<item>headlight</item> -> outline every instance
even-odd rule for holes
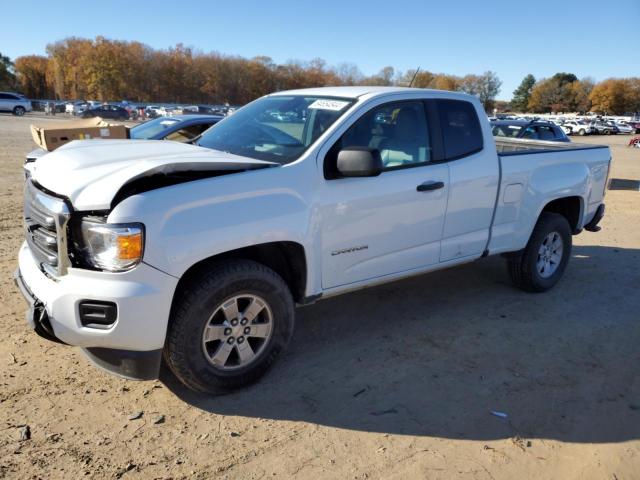
[[[143,225],[138,223],[130,224],[107,224],[84,220],[81,225],[84,248],[85,260],[92,266],[97,268],[115,272],[129,270],[139,263],[142,259],[144,243],[144,232]]]

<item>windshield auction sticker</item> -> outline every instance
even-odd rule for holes
[[[337,111],[341,110],[350,103],[345,101],[322,99],[318,99],[311,104],[306,108],[311,109],[317,109]]]

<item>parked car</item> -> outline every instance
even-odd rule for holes
[[[518,138],[534,140],[542,140],[562,142],[571,142],[561,127],[551,122],[539,121],[528,121],[506,120],[491,122],[492,132],[495,137],[499,137]]]
[[[614,126],[618,129],[618,133],[623,134],[630,134],[634,133],[634,128],[633,128],[629,125],[627,123],[621,122],[608,122],[609,124]]]
[[[618,128],[614,125],[604,121],[594,121],[591,123],[592,131],[593,133],[607,135],[615,134],[619,133]]]
[[[161,115],[159,115],[158,111],[160,107],[151,105],[145,107],[145,115],[149,118],[156,118]]]
[[[125,120],[129,120],[129,115],[128,111],[124,108],[119,106],[113,105],[101,105],[99,107],[83,111],[80,115],[83,118],[101,117],[106,119]]]
[[[160,117],[140,124],[135,126],[130,129],[130,139],[169,140],[183,142],[191,141],[225,117],[218,116],[193,114],[191,115],[178,115],[167,118]]]
[[[588,122],[576,120],[566,121],[563,125],[570,129],[570,135],[574,135],[576,134],[581,136],[590,135],[592,132],[592,128]]]
[[[88,103],[83,101],[77,101],[75,102],[67,102],[65,105],[65,113],[72,115],[77,115],[81,113],[85,110],[89,108]]]
[[[225,116],[222,112],[209,106],[203,105],[198,105],[196,106],[182,107],[182,114],[190,114],[211,115],[216,115]]]
[[[640,121],[631,121],[629,122],[626,123],[634,130],[634,133],[639,134],[640,132]]]
[[[157,378],[162,358],[184,385],[202,392],[216,392],[252,383],[267,371],[292,338],[295,306],[366,287],[473,261],[489,255],[505,254],[513,282],[527,292],[543,292],[558,284],[571,258],[572,237],[583,230],[597,231],[604,212],[604,196],[612,152],[605,146],[545,142],[493,136],[479,98],[456,92],[380,87],[330,87],[275,93],[252,102],[207,131],[194,144],[122,140],[72,141],[25,167],[25,242],[20,249],[16,282],[29,303],[28,322],[43,337],[81,347],[97,366],[130,378]],[[305,123],[269,120],[268,111],[302,111]],[[391,124],[378,121],[391,116]]]
[[[21,94],[10,92],[0,92],[0,111],[10,112],[17,116],[23,116],[27,112],[32,112],[32,105],[30,100],[29,100]]]

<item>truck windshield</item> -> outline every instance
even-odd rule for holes
[[[260,160],[265,160],[285,164],[295,161],[312,145],[314,141],[332,125],[353,103],[353,99],[336,98],[296,95],[278,95],[262,98],[249,104],[203,134],[196,144],[200,146]]]

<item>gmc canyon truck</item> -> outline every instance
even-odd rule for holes
[[[571,256],[572,234],[599,229],[611,156],[608,147],[503,138],[496,140],[478,98],[464,94],[420,89],[377,87],[335,87],[273,93],[248,104],[188,144],[140,140],[95,140],[71,142],[25,166],[24,217],[26,240],[20,250],[16,282],[29,303],[28,322],[38,335],[81,348],[95,364],[113,373],[135,379],[156,379],[163,361],[186,386],[201,392],[216,392],[249,384],[265,373],[290,341],[294,326],[294,307],[338,294],[468,262],[490,255],[504,254],[513,283],[530,293],[548,290],[560,280]]]

